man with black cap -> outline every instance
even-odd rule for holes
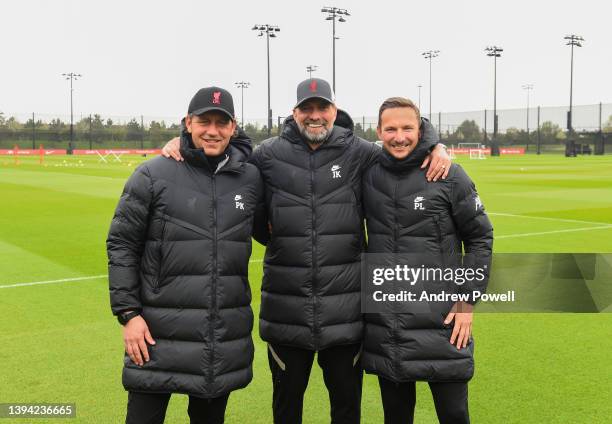
[[[253,317],[250,305],[251,295],[248,280],[248,266],[253,228],[265,228],[267,221],[263,204],[263,186],[259,172],[229,143],[236,130],[233,102],[230,93],[216,86],[199,90],[190,102],[180,145],[185,165],[159,156],[140,165],[126,184],[113,218],[107,241],[111,309],[122,325],[126,354],[124,359],[123,386],[129,391],[126,423],[163,423],[171,393],[189,394],[188,412],[191,423],[223,423],[226,406],[230,392],[244,387],[252,380],[253,345],[251,336]],[[243,134],[237,134],[243,145],[249,145]]]
[[[350,128],[353,124],[347,114],[337,109],[333,92],[328,82],[317,78],[302,81],[297,88],[297,101],[292,115],[285,120],[280,136],[265,141],[254,152],[251,160],[261,171],[266,189],[266,201],[271,231],[265,254],[259,327],[262,339],[268,342],[268,357],[273,379],[273,411],[275,423],[301,423],[304,396],[315,355],[323,371],[324,382],[329,392],[332,423],[359,423],[362,377],[360,358],[363,325],[360,304],[360,257],[365,245],[361,193],[361,175],[380,155],[381,148],[354,135],[352,129],[338,126],[338,115]],[[429,172],[431,178],[442,178],[451,161],[441,147],[437,146]],[[423,120],[423,137],[436,138],[435,131],[428,121]],[[164,148],[164,155],[178,156],[171,142]]]

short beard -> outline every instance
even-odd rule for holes
[[[311,144],[317,145],[322,143],[327,140],[332,130],[324,126],[324,130],[317,134],[313,134],[308,132],[306,126],[301,124],[298,124],[299,131],[303,138],[304,138]]]

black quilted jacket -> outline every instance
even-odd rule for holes
[[[162,157],[157,157],[142,164],[128,180],[114,215],[107,241],[109,264],[110,299],[113,313],[134,309],[140,309],[157,344],[148,347],[151,360],[141,368],[133,364],[126,354],[124,361],[123,383],[127,390],[164,393],[184,393],[206,398],[216,397],[247,385],[252,378],[253,345],[251,335],[253,320],[248,274],[248,263],[251,252],[251,238],[255,220],[265,221],[263,205],[263,186],[257,167],[245,162],[245,156],[230,146],[229,161],[217,170],[211,170],[202,150],[191,148],[190,140],[183,134],[180,151],[187,162],[183,163]]]

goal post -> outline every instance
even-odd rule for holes
[[[469,155],[470,159],[486,159],[486,157],[483,150],[481,149],[470,149],[469,151]]]
[[[479,143],[459,143],[458,145],[459,149],[464,149],[468,150],[470,160],[471,159],[486,159],[485,152],[485,146]]]

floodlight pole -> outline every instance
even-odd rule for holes
[[[309,74],[309,79],[312,79],[312,72],[316,71],[318,69],[317,65],[308,65],[306,68],[306,69]]]
[[[249,87],[250,83],[245,81],[239,81],[241,82],[236,82],[235,85],[239,88],[241,88],[241,127],[244,128],[244,89]]]
[[[432,59],[438,56],[440,52],[439,50],[429,50],[422,53],[425,58],[429,60],[429,116],[430,122],[432,119]]]
[[[70,147],[73,148],[74,138],[74,134],[73,111],[73,83],[83,75],[72,72],[69,73],[63,73],[62,76],[64,76],[66,80],[70,80]]]
[[[567,121],[567,128],[570,134],[574,133],[573,132],[573,118],[572,114],[573,102],[573,73],[574,51],[574,46],[578,47],[582,47],[582,43],[584,40],[582,37],[574,34],[569,35],[563,38],[567,41],[566,45],[571,45],[570,77],[570,92],[569,111]]]
[[[280,32],[280,28],[276,26],[268,24],[261,25],[257,25],[253,26],[252,30],[259,31],[258,36],[266,35],[267,61],[267,78],[268,88],[267,92],[268,108],[267,106],[268,112],[267,111],[268,118],[268,127],[267,131],[269,136],[271,135],[272,119],[272,112],[270,104],[270,38],[276,38],[276,32]]]
[[[327,13],[326,20],[332,20],[332,68],[333,72],[332,79],[332,86],[335,94],[336,90],[336,40],[339,37],[336,37],[336,18],[340,22],[346,22],[345,16],[350,16],[348,10],[335,7],[323,7],[321,10],[322,13]]]
[[[533,84],[526,84],[521,87],[527,92],[527,108],[526,119],[526,123],[527,141],[526,150],[528,150],[528,146],[530,138],[529,125],[529,99],[530,91],[533,90]]]
[[[488,57],[494,57],[494,105],[493,128],[493,136],[491,148],[491,156],[499,156],[499,149],[497,145],[498,123],[498,117],[496,111],[496,66],[497,58],[501,57],[501,53],[503,49],[497,46],[491,46],[484,49]]]
[[[268,136],[272,135],[271,134],[272,118],[271,101],[270,84],[271,86],[270,65],[270,53],[269,42],[270,38],[268,30],[266,31],[267,55],[267,98],[268,120]]]
[[[334,92],[335,94],[336,86],[335,82],[336,78],[335,61],[336,41],[336,21],[335,16],[334,14],[334,19],[332,19],[333,24],[332,25],[333,28],[332,33],[332,41],[333,47],[332,45],[333,66],[333,79],[332,77],[333,87]]]

